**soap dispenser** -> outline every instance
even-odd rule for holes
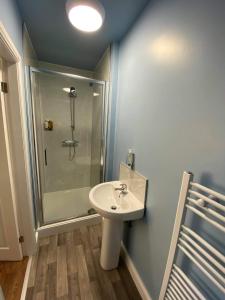
[[[135,154],[133,150],[131,149],[128,150],[127,159],[127,164],[133,171],[135,164]]]

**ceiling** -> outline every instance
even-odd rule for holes
[[[111,42],[120,40],[132,25],[149,0],[102,0],[100,1],[104,7],[106,12],[105,22],[100,30],[94,33],[84,33],[75,29],[69,22],[65,10],[65,6],[66,0],[17,0],[21,14],[27,26],[31,39],[39,60],[74,67],[93,70],[104,51]]]

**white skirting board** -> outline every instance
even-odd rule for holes
[[[121,245],[122,248],[121,255],[124,261],[131,276],[141,296],[143,300],[152,300],[137,270],[133,263],[133,262],[128,253],[123,243]]]
[[[27,288],[28,287],[28,283],[31,267],[32,260],[32,256],[30,256],[28,261],[26,270],[23,284],[20,300],[25,300],[26,296]]]

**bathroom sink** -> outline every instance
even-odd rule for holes
[[[116,220],[120,220],[124,221],[135,220],[143,217],[144,209],[144,204],[139,201],[129,190],[129,189],[124,193],[119,190],[115,189],[120,187],[122,183],[121,181],[113,181],[99,184],[93,188],[90,192],[89,196],[91,204],[102,217],[111,219]]]
[[[120,163],[120,171],[119,180],[99,184],[92,188],[89,194],[90,204],[99,214],[102,218],[102,224],[103,230],[101,247],[100,264],[104,270],[109,270],[117,268],[119,261],[121,242],[123,235],[124,222],[140,219],[144,216],[144,211],[148,180],[143,176],[123,163]]]
[[[121,244],[123,233],[124,221],[130,221],[142,218],[144,214],[144,198],[146,187],[146,179],[128,169],[129,172],[133,172],[132,181],[126,180],[108,182],[99,184],[92,188],[89,194],[89,197],[91,205],[103,218],[103,230],[100,263],[104,270],[110,270],[115,268],[118,266]],[[129,188],[130,186],[133,192],[133,194]]]

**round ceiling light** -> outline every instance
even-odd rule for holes
[[[102,25],[104,20],[105,14],[105,12],[103,6],[96,0],[69,0],[66,4],[66,9],[68,17],[73,26],[82,31],[88,32],[92,32],[97,31]]]

